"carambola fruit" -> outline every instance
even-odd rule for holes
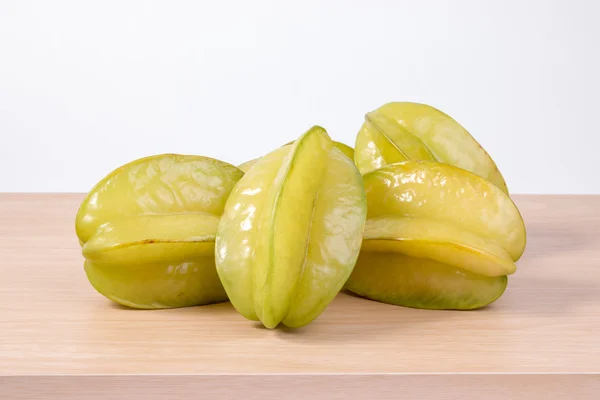
[[[120,304],[136,308],[152,309],[191,306],[226,301],[227,297],[216,272],[214,257],[214,243],[217,227],[228,195],[235,184],[243,176],[243,172],[234,166],[208,157],[188,155],[162,154],[133,161],[115,170],[101,180],[87,195],[79,208],[76,218],[76,232],[82,246],[85,273],[93,287],[104,296]]]
[[[482,177],[457,167],[432,161],[407,161],[387,165],[363,176],[368,205],[368,214],[361,253],[352,274],[345,285],[346,289],[370,299],[408,307],[438,309],[474,309],[490,304],[501,296],[507,285],[507,276],[516,272],[515,263],[525,251],[526,233],[522,217],[510,197],[498,187]]]
[[[228,199],[217,232],[215,252],[217,270],[229,298],[236,310],[249,320],[260,321],[266,328],[273,328],[281,324],[294,328],[304,326],[317,318],[343,287],[355,264],[360,249],[366,216],[367,208],[362,178],[353,161],[336,147],[324,128],[314,126],[293,143],[277,149],[260,158],[235,186]]]
[[[502,175],[491,157],[463,126],[447,114],[429,105],[410,102],[390,102],[365,115],[365,120],[357,135],[355,143],[355,161],[361,173],[365,174],[388,164],[410,160],[428,160],[441,162],[459,167],[476,174],[490,181],[508,194],[508,189]]]

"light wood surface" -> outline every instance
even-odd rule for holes
[[[266,330],[238,315],[229,303],[183,309],[143,311],[121,308],[98,294],[89,284],[83,271],[80,249],[74,231],[74,219],[82,194],[0,194],[0,396],[11,392],[11,398],[31,398],[32,394],[44,393],[45,398],[102,398],[116,394],[170,399],[176,392],[181,398],[229,398],[241,393],[247,398],[310,398],[311,392],[331,398],[363,397],[368,398],[397,398],[398,390],[405,394],[437,394],[451,399],[466,391],[472,396],[484,395],[488,398],[599,398],[600,388],[600,196],[514,196],[528,227],[528,246],[504,295],[490,307],[470,312],[418,310],[382,304],[342,293],[314,323],[298,331]]]

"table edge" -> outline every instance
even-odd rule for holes
[[[53,399],[89,399],[121,397],[132,399],[166,399],[175,396],[180,400],[197,399],[200,393],[202,397],[224,399],[245,397],[267,399],[280,399],[283,393],[286,399],[297,400],[312,398],[317,394],[321,397],[332,399],[342,398],[397,399],[400,392],[404,398],[419,398],[429,396],[452,398],[468,395],[473,398],[500,399],[529,399],[534,398],[557,399],[595,399],[600,389],[600,372],[590,373],[363,373],[348,374],[342,373],[242,374],[134,375],[60,375],[0,376],[0,397],[15,399],[36,398]]]

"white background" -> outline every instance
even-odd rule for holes
[[[414,101],[428,103],[450,114],[468,129],[496,160],[513,193],[600,193],[599,161],[600,71],[600,1],[413,1],[160,1],[46,1],[0,0],[0,191],[86,191],[112,169],[135,158],[166,152],[202,154],[238,164],[296,138],[313,124],[323,125],[335,139],[352,145],[365,113],[389,101]]]

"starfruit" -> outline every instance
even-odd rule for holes
[[[516,271],[516,262],[524,252],[526,241],[525,226],[519,210],[507,194],[491,182],[471,172],[447,164],[430,161],[407,161],[387,165],[363,176],[368,205],[368,213],[361,252],[356,265],[345,287],[356,294],[378,301],[407,307],[437,309],[471,309],[483,307],[497,300],[504,292],[510,275]]]
[[[355,161],[361,173],[365,174],[388,164],[411,160],[427,160],[441,162],[456,166],[476,174],[490,181],[508,194],[508,189],[505,181],[496,164],[486,151],[463,126],[447,114],[429,105],[410,102],[390,102],[366,114],[364,122],[356,137],[355,148]]]
[[[266,328],[274,328],[281,324],[288,327],[297,328],[307,325],[319,316],[342,288],[353,268],[359,253],[366,216],[366,202],[362,177],[351,159],[335,146],[326,131],[315,125],[291,144],[281,147],[260,158],[235,186],[228,199],[218,227],[215,249],[217,271],[230,300],[237,311],[247,319],[261,322]]]
[[[354,149],[351,147],[341,142],[333,141],[335,147],[336,147],[340,150],[351,159],[354,160]],[[255,158],[238,165],[239,169],[246,173],[260,158]],[[292,142],[287,143],[283,146],[293,144],[293,140]]]
[[[191,306],[226,301],[227,297],[217,274],[214,259],[214,242],[217,228],[228,194],[244,173],[235,166],[207,157],[189,155],[163,154],[135,160],[116,169],[97,183],[84,199],[77,213],[75,224],[84,257],[84,270],[91,284],[99,293],[120,304],[136,308],[152,309]]]

